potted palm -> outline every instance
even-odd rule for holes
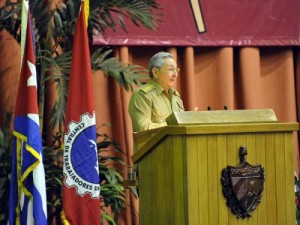
[[[39,99],[41,123],[43,127],[44,108],[47,85],[55,83],[57,97],[51,115],[51,126],[57,130],[57,134],[51,136],[51,140],[46,140],[50,134],[43,134],[44,142],[45,164],[48,196],[51,196],[48,202],[51,209],[50,213],[49,224],[58,216],[61,210],[61,192],[60,192],[62,169],[61,165],[62,161],[61,136],[64,122],[68,85],[68,78],[71,62],[72,43],[75,25],[81,0],[68,0],[58,3],[45,0],[30,0],[29,5],[33,20],[35,40],[39,86]],[[157,9],[158,5],[155,0],[141,0],[137,1],[127,0],[90,0],[90,15],[88,21],[88,30],[91,37],[94,30],[103,33],[108,29],[114,29],[119,26],[126,31],[126,27],[123,18],[129,18],[134,24],[144,26],[155,30],[157,15],[153,15],[153,10]],[[123,178],[114,166],[117,163],[124,163],[120,157],[108,156],[107,151],[122,152],[116,141],[104,134],[99,134],[98,142],[100,172],[101,180],[101,193],[103,204],[103,217],[111,224],[116,224],[120,209],[125,207],[126,197],[123,185]],[[127,90],[131,89],[133,83],[139,83],[139,78],[144,79],[145,69],[136,65],[125,65],[112,56],[112,48],[100,48],[92,52],[91,59],[92,70],[100,70],[117,80],[119,84]],[[7,0],[0,10],[0,33],[4,28],[20,43],[21,1]],[[8,137],[10,134],[6,127],[5,131],[0,132],[0,138],[5,134],[6,145],[1,147],[1,154],[9,158],[11,145]],[[0,193],[1,203],[5,194],[1,191],[7,186],[7,180],[1,179],[0,184]],[[9,165],[0,164],[0,172],[5,165],[5,177],[9,178]],[[7,213],[4,208],[3,215],[1,210],[0,219],[6,220]],[[108,206],[113,211],[114,217],[112,218],[109,213],[105,211]],[[7,199],[5,199],[3,207],[7,203]]]

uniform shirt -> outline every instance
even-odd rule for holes
[[[151,78],[148,83],[135,90],[130,100],[129,105],[129,112],[132,122],[133,127],[133,131],[136,132],[147,130],[159,127],[166,126],[166,118],[173,112],[177,112],[184,111],[183,103],[178,92],[171,88],[167,94],[162,87],[158,83]]]

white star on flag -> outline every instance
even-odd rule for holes
[[[29,86],[33,86],[37,87],[37,81],[36,72],[36,68],[34,64],[33,64],[29,61],[27,61],[28,66],[31,73],[31,76],[28,78],[27,83],[28,88]]]

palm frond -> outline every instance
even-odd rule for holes
[[[52,127],[59,125],[60,130],[61,130],[65,120],[65,113],[68,91],[68,87],[69,77],[71,65],[71,54],[73,54],[69,51],[70,52],[65,52],[59,56],[54,59],[56,67],[55,66],[52,70],[52,75],[48,77],[50,78],[55,85],[57,93],[57,99],[53,108],[52,113],[51,121],[50,122]]]
[[[111,56],[112,51],[111,49],[105,50],[105,48],[99,48],[92,54],[91,59],[92,69],[95,70],[101,70],[107,75],[111,76],[122,86],[127,90],[132,89],[132,85],[134,84],[138,84],[148,78],[147,71],[146,69],[140,66],[136,65],[125,65],[124,63],[120,62],[114,57]]]
[[[101,33],[104,33],[106,29],[111,29],[115,30],[117,25],[121,27],[126,32],[126,28],[124,22],[124,18],[130,19],[136,26],[142,25],[154,31],[157,27],[157,23],[160,19],[161,14],[158,13],[159,7],[158,3],[153,0],[95,0],[90,2],[90,7],[91,11],[89,19],[89,23],[90,27],[95,29]]]
[[[74,2],[70,0],[65,3],[61,3],[53,15],[54,19],[54,25],[52,29],[52,35],[54,42],[55,43],[53,47],[54,51],[58,46],[64,50],[62,51],[70,51],[72,48],[72,40],[75,28],[75,24],[77,19],[77,15],[79,10],[79,5]]]
[[[35,32],[35,36],[42,37],[44,38],[47,34],[47,33],[51,26],[51,22],[52,18],[54,12],[50,10],[51,6],[52,5],[45,0],[35,0],[35,1],[29,3],[33,22]],[[36,43],[39,39],[40,38],[36,38]]]
[[[7,0],[4,5],[0,8],[0,32],[4,29],[6,29],[19,43],[21,38],[20,34],[21,14],[21,3],[17,1],[18,2],[12,2],[8,0]]]

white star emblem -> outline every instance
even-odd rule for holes
[[[28,88],[29,86],[33,86],[37,87],[37,81],[36,72],[36,68],[34,64],[33,64],[29,61],[27,61],[28,66],[31,73],[31,76],[28,78],[27,83]]]
[[[37,84],[36,69],[35,65],[29,61],[27,61],[28,67],[31,73],[31,74],[28,79],[27,82],[27,87],[33,86],[37,88]],[[37,123],[39,126],[39,116],[38,114],[34,114],[31,113],[27,114],[27,116]]]

